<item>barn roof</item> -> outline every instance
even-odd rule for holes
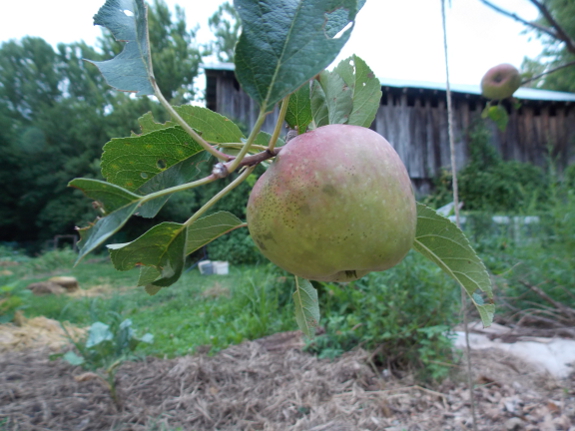
[[[575,93],[570,93],[528,88],[520,88],[515,92],[514,97],[518,99],[529,100],[551,101],[570,102],[575,102]],[[442,83],[386,78],[379,78],[382,87],[422,89],[442,91],[446,91],[446,84]],[[480,85],[462,84],[452,84],[450,86],[452,92],[467,94],[481,95]],[[212,63],[203,65],[204,69],[209,70],[213,70],[234,71],[234,63]]]

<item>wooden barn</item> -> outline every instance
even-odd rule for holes
[[[450,166],[450,155],[447,129],[446,84],[385,79],[380,79],[383,93],[380,106],[371,128],[381,134],[393,145],[405,164],[416,189],[425,194],[442,168]],[[511,116],[506,132],[500,132],[490,120],[485,120],[492,132],[492,142],[504,159],[521,161],[543,166],[552,153],[560,169],[575,162],[575,94],[522,88],[514,94],[522,105],[517,111],[509,103],[505,105]],[[249,127],[254,125],[258,113],[258,105],[243,92],[235,78],[233,63],[220,63],[204,66],[206,77],[206,103],[207,107]],[[469,128],[476,121],[481,121],[480,115],[487,101],[480,94],[479,85],[455,85],[451,85],[454,112],[457,170],[465,166],[469,152]],[[277,116],[277,111],[268,116],[263,129],[272,132]]]

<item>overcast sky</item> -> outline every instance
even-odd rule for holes
[[[339,60],[356,54],[365,60],[378,77],[422,81],[445,82],[441,9],[441,0],[368,0],[358,16],[355,28],[350,40],[340,55]],[[478,84],[485,71],[496,64],[510,63],[519,68],[524,56],[534,57],[541,52],[541,45],[529,35],[521,35],[524,26],[489,9],[478,0],[451,0],[451,8],[447,2],[447,26],[449,53],[450,75],[452,83],[467,84]],[[29,35],[40,36],[52,44],[83,40],[92,45],[100,34],[100,28],[93,25],[92,17],[106,0],[33,0],[5,2],[0,19],[0,42]],[[171,8],[177,3],[186,10],[186,15],[190,28],[199,23],[200,31],[198,37],[202,42],[210,39],[207,20],[225,0],[165,0]],[[493,0],[502,7],[514,11],[526,19],[537,18],[537,11],[528,0]]]

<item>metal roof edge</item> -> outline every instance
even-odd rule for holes
[[[562,92],[530,88],[519,88],[513,96],[518,99],[531,100],[560,101],[563,102],[575,102],[575,93]],[[426,81],[395,79],[393,78],[379,78],[382,87],[413,88],[419,88],[442,91],[446,91],[446,83],[441,83]],[[481,95],[480,85],[450,83],[450,90],[457,93],[463,93]],[[232,63],[207,63],[199,65],[206,70],[217,70],[234,71],[236,66]]]

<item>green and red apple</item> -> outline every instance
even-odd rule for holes
[[[247,220],[250,233],[263,255],[283,269],[302,278],[321,281],[349,281],[357,279],[373,271],[383,271],[399,263],[411,248],[414,240],[417,220],[416,205],[411,182],[405,167],[395,150],[381,135],[367,128],[350,125],[327,125],[298,136],[287,143],[265,173],[258,179],[250,195],[247,210]]]
[[[520,87],[522,79],[519,71],[512,64],[500,64],[488,70],[481,80],[481,88],[482,94],[486,99],[501,100],[512,96],[516,90]]]

